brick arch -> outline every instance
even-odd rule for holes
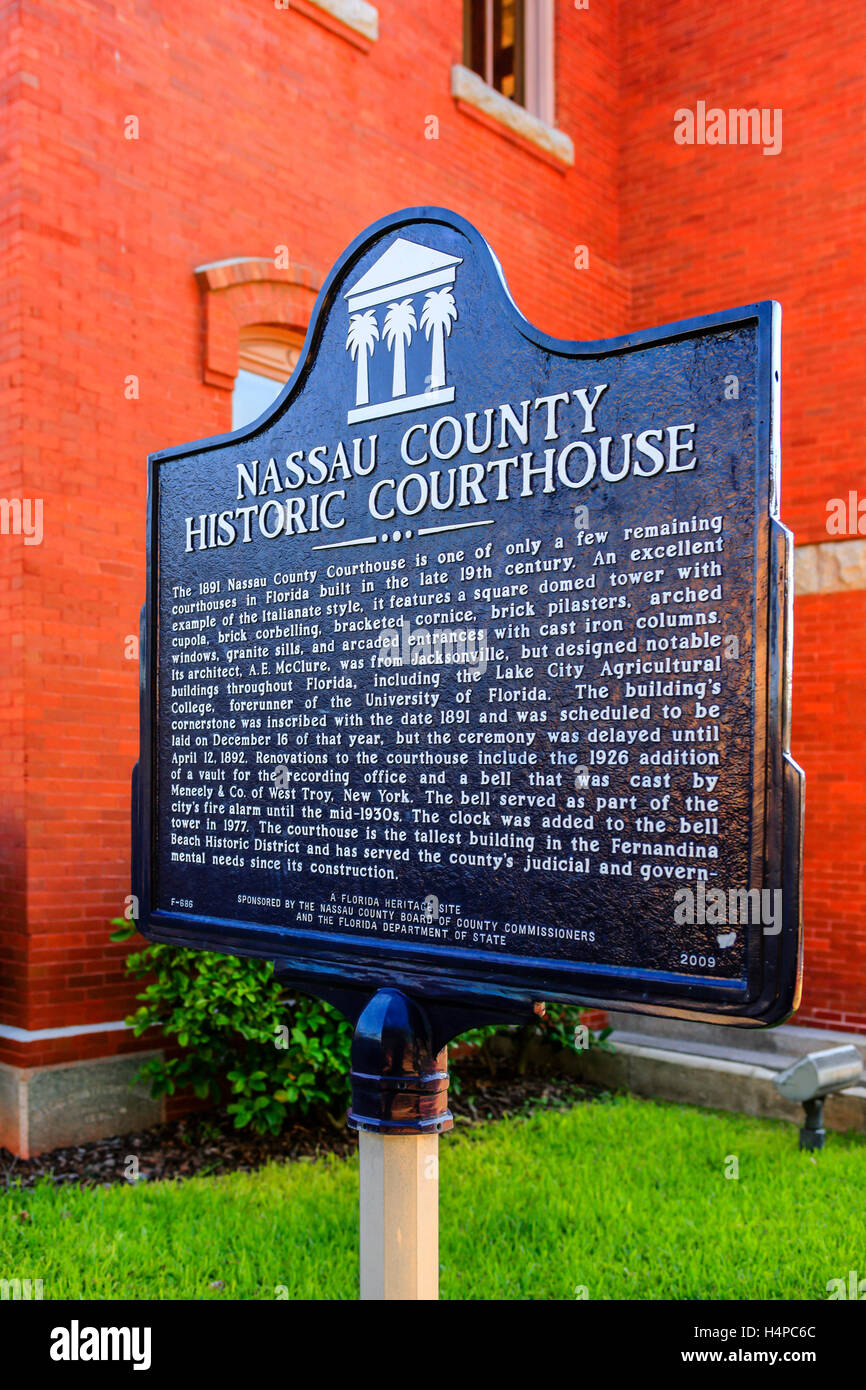
[[[279,269],[270,258],[245,257],[206,264],[196,268],[195,273],[202,295],[204,348],[203,355],[203,376],[205,383],[232,391],[238,371],[240,329],[251,326],[271,324],[301,332],[306,331],[317,294],[323,282],[322,274],[301,266]]]

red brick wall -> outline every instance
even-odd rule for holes
[[[25,594],[25,575],[32,571],[36,547],[25,547],[22,536],[0,535],[0,780],[0,1020],[21,1026],[25,1007],[27,947],[26,902],[24,691],[24,644],[22,634]],[[0,160],[0,252],[4,271],[0,285],[0,497],[20,500],[25,494],[19,436],[24,412],[21,359],[25,311],[22,286],[23,236],[20,214],[22,174],[8,155],[16,145],[18,107],[24,89],[18,55],[13,43],[16,5],[0,4],[0,104],[4,117],[0,132],[7,157]]]
[[[807,771],[804,903],[806,922],[806,965],[803,1004],[796,1020],[866,1032],[866,873],[864,759],[866,747],[866,700],[864,696],[864,651],[866,647],[866,589],[846,594],[808,595],[797,600],[794,675],[795,705],[794,750]]]
[[[863,165],[866,99],[866,28],[861,0],[824,0],[814,7],[789,0],[730,0],[714,7],[691,0],[631,0],[621,11],[623,117],[620,174],[622,263],[631,276],[633,327],[771,298],[783,306],[783,517],[801,542],[826,540],[826,500],[846,494],[864,476],[862,446],[866,412],[860,339],[866,304],[866,180],[855,169]],[[710,107],[782,108],[782,151],[769,157],[753,146],[676,145],[673,138],[675,110],[694,107],[700,99]]]
[[[806,10],[791,0],[737,0],[715,8],[689,0],[592,3],[587,11],[557,0],[557,124],[575,140],[576,167],[563,172],[453,106],[449,67],[461,58],[461,0],[379,0],[380,38],[366,53],[303,15],[262,0],[65,0],[0,5],[9,36],[0,65],[11,161],[0,164],[4,329],[0,337],[0,397],[5,489],[44,498],[45,540],[38,548],[0,542],[0,654],[4,659],[0,727],[6,748],[25,748],[27,764],[4,758],[0,1019],[33,1029],[122,1018],[133,996],[107,926],[128,893],[128,776],[137,752],[137,664],[123,656],[143,598],[145,459],[149,450],[228,428],[230,393],[202,382],[202,311],[193,268],[232,256],[267,256],[287,244],[293,262],[322,275],[352,237],[377,217],[408,204],[446,204],[476,223],[493,244],[521,310],[548,333],[590,338],[774,295],[785,306],[784,515],[802,540],[824,539],[825,500],[856,485],[862,417],[863,178],[850,162],[855,120],[862,122],[864,55],[858,4],[834,0]],[[799,602],[795,748],[808,769],[807,898],[810,938],[804,1018],[866,1028],[861,900],[863,716],[856,695],[855,646],[866,600],[860,593]],[[784,152],[772,159],[753,149],[677,148],[672,139],[674,110],[698,101],[784,108]],[[31,1064],[151,1045],[110,1033],[22,1048],[0,1043],[0,1058]],[[575,246],[589,246],[589,270],[574,269]],[[124,139],[125,117],[138,117],[139,139]],[[139,377],[139,399],[124,398],[128,376]],[[437,116],[439,139],[424,137]]]

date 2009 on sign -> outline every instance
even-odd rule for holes
[[[717,963],[716,957],[711,955],[697,954],[691,954],[684,952],[680,954],[680,965],[685,966],[692,967],[714,969]]]

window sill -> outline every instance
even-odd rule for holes
[[[366,0],[289,0],[288,8],[306,16],[366,52],[378,38],[378,9]]]
[[[454,65],[451,74],[451,93],[460,109],[508,137],[515,138],[532,153],[538,155],[563,171],[574,164],[574,145],[569,136],[532,114],[491,87],[475,72],[461,65]]]

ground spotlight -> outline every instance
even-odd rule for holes
[[[823,1126],[823,1101],[827,1095],[856,1084],[863,1076],[863,1062],[859,1051],[854,1045],[843,1045],[826,1051],[810,1053],[774,1077],[774,1085],[786,1099],[803,1102],[806,1119],[800,1131],[800,1149],[819,1150],[824,1146],[826,1132]]]

